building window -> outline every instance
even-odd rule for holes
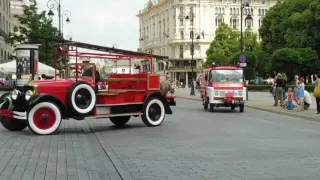
[[[180,45],[180,53],[179,57],[182,58],[183,58],[183,45]]]
[[[233,29],[237,29],[237,19],[232,19],[232,27]]]
[[[193,12],[193,7],[191,5],[190,10],[191,15]]]
[[[190,20],[190,26],[194,26],[194,19],[192,17]]]
[[[180,18],[180,26],[183,26],[183,18]]]
[[[265,4],[265,0],[262,0],[262,4]]]
[[[182,31],[180,31],[181,39],[184,39],[184,32]]]
[[[261,20],[259,20],[259,28],[261,25]]]
[[[191,40],[194,35],[194,32],[192,31],[190,31],[190,38]]]
[[[237,0],[233,0],[233,3],[237,3]]]
[[[220,26],[224,21],[224,20],[220,18],[216,21],[218,21],[218,26]]]
[[[180,13],[183,13],[183,7],[180,7]]]

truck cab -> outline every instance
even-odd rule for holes
[[[246,84],[244,80],[243,69],[237,66],[216,66],[214,63],[212,66],[205,68],[201,76],[201,97],[203,101],[203,106],[206,111],[209,107],[210,112],[214,112],[215,108],[222,107],[231,107],[232,112],[235,108],[239,107],[240,112],[244,112],[244,105],[247,100],[247,90]]]

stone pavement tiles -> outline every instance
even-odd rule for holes
[[[174,115],[166,116],[165,122],[160,127],[148,128],[142,123],[140,118],[133,118],[125,128],[116,128],[112,126],[108,119],[80,121],[63,121],[58,134],[48,136],[35,136],[28,130],[21,132],[9,132],[0,127],[0,180],[13,179],[71,179],[107,179],[123,179],[127,180],[140,179],[168,179],[199,180],[206,179],[210,180],[221,179],[237,180],[248,179],[312,179],[319,178],[320,148],[318,141],[320,125],[313,122],[301,121],[289,121],[278,115],[254,110],[248,110],[240,116],[236,113],[211,113],[202,111],[199,101],[178,100],[179,106],[173,107]],[[262,119],[267,116],[270,120]]]
[[[46,136],[38,136],[34,135],[27,129],[22,132],[8,132],[1,125],[0,130],[1,135],[0,138],[0,173],[1,171],[0,180],[5,180],[9,179],[16,180],[20,179],[27,180],[39,180],[43,179],[50,180],[70,180],[96,180],[101,179],[105,180],[112,179],[122,179],[98,141],[95,135],[91,130],[86,121],[63,121],[59,130],[61,134]]]

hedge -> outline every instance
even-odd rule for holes
[[[270,91],[271,87],[271,85],[249,85],[247,86],[249,91]],[[306,90],[309,92],[313,92],[315,86],[313,85],[306,85],[305,87],[305,91]],[[290,88],[290,86],[293,90],[294,86],[295,85],[289,85],[286,87]]]

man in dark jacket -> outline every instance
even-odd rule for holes
[[[93,66],[90,66],[90,64],[86,64],[84,68],[84,73],[83,71],[82,76],[92,77],[93,73]],[[98,89],[98,84],[100,80],[101,79],[100,74],[98,70],[96,70],[95,75],[95,89],[97,93]]]

